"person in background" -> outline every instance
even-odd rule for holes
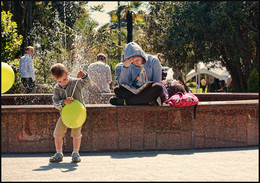
[[[100,53],[97,56],[97,62],[93,63],[92,63],[89,65],[87,70],[90,80],[95,83],[99,86],[101,93],[111,93],[111,90],[110,90],[112,82],[111,71],[110,67],[107,63],[106,65],[107,59],[105,55],[106,54]]]
[[[201,83],[202,93],[205,93],[205,90],[207,82],[206,81],[204,77],[203,77],[200,82]]]
[[[164,55],[161,53],[157,53],[156,55],[160,62],[162,62],[162,61],[161,57]]]
[[[118,63],[115,67],[115,71],[116,77],[115,82],[115,86],[119,85],[119,80],[118,82],[119,78],[120,75],[121,71],[121,70],[123,66],[124,55],[122,55],[122,61]]]
[[[210,88],[210,92],[220,92],[221,91],[221,87],[219,83],[219,79],[218,78],[214,78],[214,82],[212,84],[211,82]]]
[[[221,93],[222,92],[227,92],[227,89],[225,80],[220,80]]]
[[[232,86],[231,88],[232,84],[231,86],[232,82],[232,79],[230,75],[229,74],[226,85],[228,93],[229,92],[233,91],[232,90]]]
[[[52,99],[54,107],[61,113],[62,109],[66,104],[70,104],[74,99],[80,101],[85,108],[84,100],[82,94],[82,88],[87,87],[90,82],[87,73],[86,74],[82,71],[78,71],[77,78],[73,78],[69,77],[69,73],[65,66],[61,62],[53,65],[50,69],[51,74],[57,83],[54,87],[54,91]],[[63,161],[63,151],[62,153],[63,138],[67,129],[67,128],[63,123],[60,116],[57,122],[53,134],[56,148],[56,152],[54,156],[50,157],[49,161],[52,163],[55,163]],[[80,127],[71,129],[71,135],[73,138],[73,151],[71,155],[72,157],[72,162],[75,163],[82,161],[79,154],[80,144],[81,146],[81,140],[82,136],[81,131],[82,126]]]
[[[25,52],[27,53],[22,57],[20,58],[19,63],[19,70],[21,77],[21,81],[23,85],[26,89],[26,93],[34,93],[35,83],[35,78],[34,63],[32,59],[32,58],[34,54],[34,48],[31,46],[27,46]]]

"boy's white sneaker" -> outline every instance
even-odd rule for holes
[[[75,163],[77,163],[81,161],[81,159],[79,153],[72,153],[72,161],[70,162]]]
[[[49,158],[49,161],[52,163],[56,163],[64,161],[63,160],[63,155],[62,154],[57,152],[56,154],[55,152],[55,155]]]

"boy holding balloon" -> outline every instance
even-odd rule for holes
[[[54,156],[50,157],[50,162],[61,162],[63,159],[62,144],[63,146],[63,138],[68,127],[64,123],[64,118],[62,118],[62,111],[65,106],[73,103],[74,100],[76,100],[83,104],[85,110],[85,104],[81,92],[84,87],[87,87],[90,81],[89,80],[88,74],[86,74],[82,71],[78,71],[77,78],[73,78],[69,77],[69,73],[65,66],[61,63],[57,63],[51,67],[50,71],[53,77],[57,83],[54,88],[54,93],[52,98],[54,106],[61,112],[61,116],[58,120],[53,134],[55,141],[56,152]],[[73,143],[72,162],[79,162],[81,161],[80,157],[79,152],[81,141],[82,134],[81,133],[81,129],[82,125],[78,127],[72,125],[71,130],[71,135],[73,138]],[[69,111],[72,113],[77,111]]]

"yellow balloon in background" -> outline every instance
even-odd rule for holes
[[[61,114],[61,118],[64,125],[70,128],[77,128],[83,125],[86,120],[87,115],[86,110],[86,109],[82,103],[77,100],[74,99],[70,104],[66,104],[63,108]]]
[[[4,93],[8,91],[12,86],[14,84],[15,76],[14,72],[11,66],[10,67],[7,63],[1,62],[1,93]]]

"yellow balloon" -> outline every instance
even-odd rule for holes
[[[73,100],[70,104],[66,104],[63,108],[61,114],[61,118],[64,125],[70,128],[77,128],[83,125],[86,120],[87,115],[86,110],[86,109],[82,103],[77,100]]]
[[[14,84],[15,76],[14,72],[11,66],[10,67],[7,63],[1,62],[1,93],[4,93],[8,91],[12,86]]]

